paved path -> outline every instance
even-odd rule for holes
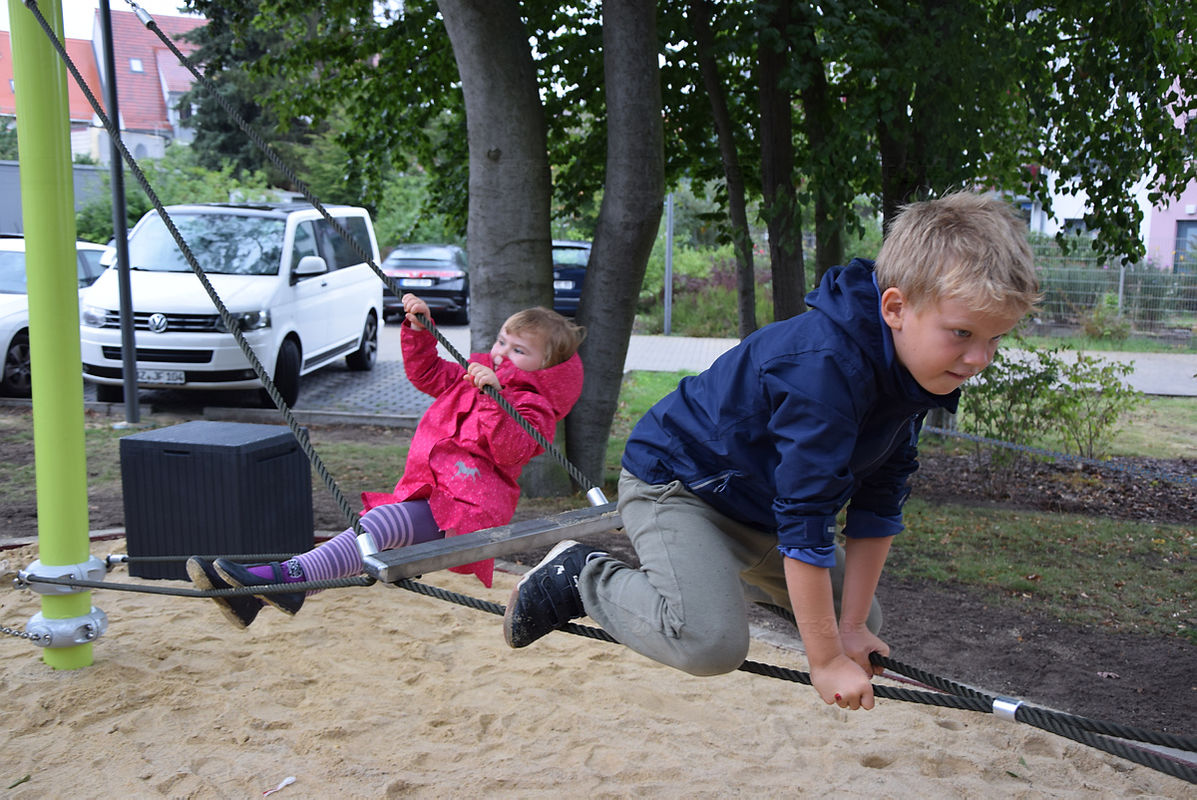
[[[385,325],[380,334],[379,362],[371,372],[351,372],[342,361],[303,378],[299,398],[294,410],[301,424],[327,420],[375,422],[414,426],[432,400],[407,383],[402,367],[398,325]],[[670,336],[632,336],[625,364],[625,370],[677,371],[682,370],[702,371],[739,340]],[[1107,359],[1132,361],[1136,370],[1128,380],[1136,389],[1152,395],[1197,396],[1197,354],[1094,353]],[[199,393],[175,392],[142,392],[143,403],[167,405],[202,405],[207,418],[278,420],[276,410],[255,408],[255,393]],[[469,331],[467,326],[441,326],[442,334],[461,353],[469,352]],[[94,402],[94,385],[85,384],[85,398],[92,408],[105,408]],[[123,416],[123,405],[117,404],[106,409],[115,416]]]

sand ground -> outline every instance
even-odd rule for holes
[[[499,617],[383,585],[329,591],[312,598],[294,619],[267,608],[249,630],[232,628],[209,600],[100,590],[91,598],[109,617],[109,630],[93,645],[94,665],[70,672],[47,668],[37,647],[22,639],[0,636],[0,729],[0,797],[16,800],[57,796],[104,797],[238,798],[256,796],[293,776],[275,798],[641,797],[1032,798],[1192,797],[1192,785],[1037,729],[981,714],[881,699],[872,712],[848,712],[824,705],[807,686],[738,672],[714,678],[694,678],[660,666],[616,645],[556,633],[523,651],[505,647]],[[517,576],[500,572],[489,591],[469,577],[446,573],[426,576],[425,582],[504,604]],[[0,589],[0,625],[20,629],[41,606],[37,594]],[[750,659],[806,670],[801,652],[756,640]],[[0,572],[6,585],[37,556],[34,547],[0,551]],[[121,540],[93,542],[93,553],[101,557],[124,548]],[[120,568],[109,579],[128,580]]]

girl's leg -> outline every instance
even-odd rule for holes
[[[436,525],[426,499],[376,506],[361,517],[360,524],[362,530],[369,533],[382,550],[395,548],[443,538],[443,534]],[[358,575],[362,569],[361,557],[353,529],[348,529],[315,549],[295,557],[283,565],[289,576],[293,565],[299,573],[301,580],[319,580]]]

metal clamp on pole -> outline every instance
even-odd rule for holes
[[[586,496],[590,504],[595,507],[605,505],[609,502],[600,487],[595,486],[588,491]]]
[[[51,566],[43,564],[37,559],[25,570],[19,571],[14,584],[17,588],[28,588],[38,594],[55,595],[73,594],[89,590],[83,588],[62,584],[52,584],[37,582],[37,578],[67,579],[95,581],[103,580],[107,571],[106,563],[94,555],[86,562],[76,564]]]
[[[104,612],[92,606],[89,614],[65,619],[52,619],[44,617],[41,612],[34,615],[26,626],[26,632],[33,643],[40,647],[59,648],[71,647],[95,641],[105,632],[108,626],[108,618]]]
[[[993,700],[993,713],[996,717],[1007,720],[1012,722],[1016,721],[1016,714],[1019,707],[1023,705],[1023,701],[1016,698],[1004,697],[998,697]]]

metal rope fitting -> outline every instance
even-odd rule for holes
[[[26,632],[35,645],[42,647],[61,648],[89,643],[99,638],[107,630],[108,618],[104,612],[92,606],[90,613],[86,615],[63,619],[48,619],[40,612],[34,615],[26,626]]]
[[[592,506],[599,506],[607,504],[609,502],[600,488],[596,486],[588,490],[586,497]]]
[[[356,541],[359,552],[363,560],[369,557],[377,554],[379,550],[375,541],[370,533],[364,531],[357,536]]]
[[[25,570],[19,571],[14,583],[14,588],[28,588],[38,594],[57,595],[73,594],[89,590],[69,585],[36,582],[37,577],[97,581],[102,580],[107,572],[106,563],[95,556],[91,556],[88,561],[77,564],[51,566],[43,564],[37,559]]]
[[[1007,720],[1012,722],[1016,721],[1016,714],[1018,709],[1024,702],[1016,698],[1004,697],[996,697],[993,701],[993,713],[996,717]]]

